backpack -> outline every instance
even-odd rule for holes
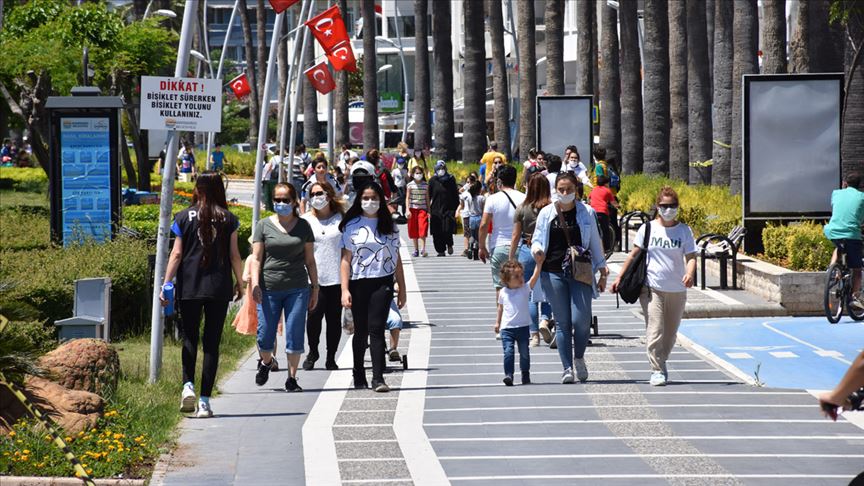
[[[620,177],[612,168],[607,166],[608,173],[609,177],[609,188],[615,191],[620,191],[621,185]]]
[[[647,266],[648,244],[650,240],[650,235],[651,221],[645,223],[646,227],[642,248],[621,276],[617,290],[617,294],[628,304],[632,304],[638,301],[647,277]]]

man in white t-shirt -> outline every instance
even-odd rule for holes
[[[508,260],[516,210],[521,205],[525,198],[525,194],[514,189],[517,175],[515,168],[509,165],[504,165],[499,168],[497,173],[500,183],[501,190],[486,199],[479,230],[479,257],[485,263],[487,258],[490,259],[493,282],[497,292],[503,285],[500,280],[500,269],[502,264]],[[489,247],[492,251],[491,256],[487,248],[487,234],[489,238]],[[488,231],[490,220],[492,224],[492,232],[490,235]]]

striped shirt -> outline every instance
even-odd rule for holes
[[[428,210],[427,199],[428,184],[424,181],[419,182],[413,181],[408,184],[408,189],[410,189],[410,194],[409,209],[417,209]]]

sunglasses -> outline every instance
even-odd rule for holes
[[[273,198],[273,201],[277,203],[291,203],[292,201],[291,199],[287,198]]]
[[[315,191],[317,192],[312,192],[309,194],[313,197],[321,196],[325,196],[327,194],[323,191]]]
[[[676,209],[680,206],[678,205],[680,204],[674,203],[670,204],[657,204],[658,208],[669,209]]]

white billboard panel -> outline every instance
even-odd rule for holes
[[[554,154],[562,157],[567,146],[572,145],[576,146],[583,162],[589,167],[593,139],[591,114],[592,110],[592,96],[537,96],[537,148],[549,154]],[[522,159],[527,159],[527,154],[521,154]]]

